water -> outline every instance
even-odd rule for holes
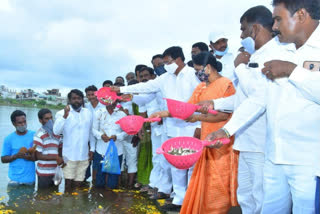
[[[23,214],[28,213],[69,213],[84,213],[132,213],[137,214],[142,213],[160,213],[154,204],[138,192],[137,191],[115,190],[108,190],[91,188],[89,184],[85,187],[76,190],[70,194],[64,194],[63,191],[64,187],[62,182],[58,189],[54,190],[37,191],[36,187],[21,187],[11,189],[7,187],[8,180],[8,168],[9,164],[4,164],[0,163],[0,213],[10,213],[10,211]],[[0,155],[2,148],[2,144],[6,136],[15,130],[10,120],[10,116],[13,111],[17,109],[24,111],[27,116],[28,129],[36,131],[41,126],[38,120],[37,114],[40,109],[32,108],[28,108],[5,106],[0,106]],[[57,111],[55,109],[53,113],[54,115]]]

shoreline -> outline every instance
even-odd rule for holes
[[[21,101],[14,99],[6,99],[0,98],[0,106],[6,106],[21,107],[38,108],[38,109],[45,108],[51,109],[60,110],[64,108],[64,105],[60,105],[44,104],[42,100],[41,101],[31,100],[27,100]]]

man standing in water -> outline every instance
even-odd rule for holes
[[[85,173],[87,169],[89,164],[89,160],[92,160],[93,154],[95,147],[94,142],[90,142],[90,152],[88,143],[91,132],[92,126],[92,115],[89,109],[83,108],[84,98],[84,94],[80,90],[74,89],[68,94],[68,98],[70,105],[67,105],[64,110],[57,112],[56,116],[56,120],[53,127],[53,131],[55,135],[63,134],[63,158],[66,165],[63,169],[65,181],[65,189],[70,190],[73,186],[78,187],[85,178]]]
[[[33,145],[33,137],[35,132],[27,129],[26,114],[19,110],[15,110],[11,115],[11,119],[12,123],[16,129],[16,131],[7,136],[4,141],[2,149],[1,160],[2,163],[9,163],[9,171],[8,175],[10,180],[9,185],[33,185],[35,182],[35,159],[33,153],[28,151]]]

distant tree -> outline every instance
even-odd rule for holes
[[[41,100],[37,102],[39,103],[37,104],[42,105],[46,105],[46,101],[45,100]]]

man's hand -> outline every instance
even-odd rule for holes
[[[150,115],[149,118],[161,118],[170,117],[171,116],[169,112],[170,111],[158,111],[160,112],[156,112]]]
[[[241,64],[248,64],[249,61],[251,56],[249,53],[244,51],[245,52],[242,52],[238,55],[234,61],[234,66],[236,67]]]
[[[117,140],[117,136],[115,135],[113,135],[109,138],[112,139],[114,140],[112,141],[116,141]]]
[[[140,140],[138,136],[135,135],[135,137],[134,135],[131,141],[133,147],[136,147],[138,144]]]
[[[124,102],[127,102],[132,100],[133,96],[130,94],[124,94],[122,95],[121,96],[122,100],[120,101]]]
[[[208,100],[206,101],[202,101],[196,104],[202,107],[196,111],[199,112],[203,114],[207,114],[208,112],[209,111],[207,110],[214,109],[214,102],[212,100]]]
[[[267,78],[271,80],[276,80],[274,79],[285,77],[289,77],[293,71],[297,66],[296,64],[290,62],[277,60],[271,60],[273,61],[269,61],[264,64],[265,67],[262,70],[263,74],[266,75]]]
[[[104,135],[101,135],[101,139],[105,142],[109,142],[110,138],[105,134],[102,134]]]
[[[184,121],[188,122],[193,123],[200,121],[198,119],[198,115],[192,114],[194,115],[192,115]]]
[[[94,152],[90,151],[89,152],[89,161],[92,161],[93,159]]]
[[[23,157],[23,159],[31,161],[35,161],[35,155],[34,154],[26,153],[25,153]]]
[[[196,128],[194,134],[194,136],[192,137],[199,139],[201,138],[201,128]]]
[[[64,113],[63,117],[66,119],[68,117],[70,110],[70,106],[68,105],[67,106],[66,105],[64,109]]]
[[[111,88],[111,91],[118,93],[120,93],[120,87],[114,86],[109,87]]]
[[[224,138],[228,138],[228,137],[225,131],[221,129],[218,130],[218,131],[210,133],[206,138],[205,140],[210,142],[215,140],[217,139]],[[218,141],[217,143],[209,145],[209,146],[206,147],[210,148],[219,148],[223,145],[222,143]]]
[[[63,158],[57,155],[56,157],[56,161],[58,166],[62,165],[64,162]]]

